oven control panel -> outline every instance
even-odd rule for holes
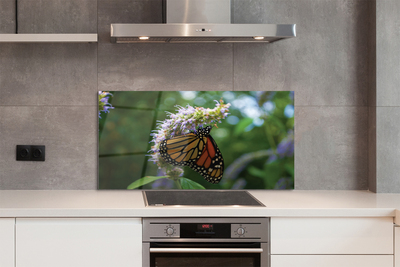
[[[269,222],[268,218],[231,218],[227,219],[223,218],[205,218],[207,219],[198,218],[194,219],[190,218],[171,218],[169,222],[161,218],[155,218],[147,219],[147,218],[143,220],[143,240],[149,240],[147,241],[158,240],[176,239],[197,240],[215,239],[224,240],[232,240],[229,242],[235,242],[234,240],[242,239],[263,240],[268,240],[268,234],[269,230],[268,223]]]

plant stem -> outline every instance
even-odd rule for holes
[[[276,146],[275,142],[272,135],[270,131],[270,126],[269,128],[268,124],[266,124],[266,132],[267,138],[271,148],[275,151],[277,147]]]
[[[174,180],[176,184],[178,189],[182,189],[181,182],[180,184],[180,180],[181,179],[177,178],[172,179]]]

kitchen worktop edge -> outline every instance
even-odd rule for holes
[[[0,190],[0,217],[197,217],[311,217],[395,217],[396,223],[400,220],[399,216],[400,204],[400,194],[377,194],[367,191],[294,190],[288,191],[249,190],[250,193],[265,205],[265,207],[233,206],[177,206],[145,207],[141,190],[4,190]]]

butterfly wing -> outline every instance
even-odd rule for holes
[[[215,184],[219,183],[222,177],[224,170],[224,161],[221,153],[216,143],[210,135],[206,135],[206,142],[204,148],[201,153],[201,154],[195,162],[191,162],[189,165],[193,170],[199,173],[209,182]]]
[[[222,155],[216,143],[209,133],[212,127],[208,126],[208,127],[198,129],[197,133],[191,133],[164,140],[161,142],[159,151],[162,158],[168,163],[177,166],[188,166],[195,171],[204,177],[208,182],[216,184],[221,180],[224,169],[224,163]]]
[[[163,140],[160,145],[160,154],[163,159],[168,163],[177,166],[183,166],[192,164],[199,158],[201,153],[205,146],[206,142],[206,137],[200,138],[194,133],[190,133],[185,135],[179,136],[169,139]]]

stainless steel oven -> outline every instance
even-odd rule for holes
[[[195,267],[199,266],[204,267],[215,266],[222,267],[226,266],[233,267],[247,267],[256,266],[269,267],[270,250],[269,247],[269,218],[143,218],[143,267]]]

